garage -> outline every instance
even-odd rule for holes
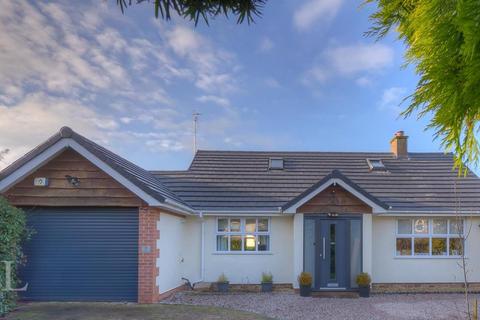
[[[37,208],[23,208],[27,214],[27,224],[35,232],[23,249],[28,261],[21,271],[21,279],[28,284],[28,290],[21,295],[23,299],[33,301],[137,301],[138,281],[138,208],[64,207]]]

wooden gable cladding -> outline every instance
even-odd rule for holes
[[[68,149],[41,167],[21,181],[16,184],[4,193],[11,204],[19,206],[104,206],[127,207],[138,207],[144,205],[144,202],[134,194],[74,150]],[[40,187],[34,186],[34,177],[45,177],[49,179],[49,185],[46,187]],[[76,187],[69,183],[66,177],[67,175],[79,178],[80,184]]]
[[[297,209],[297,213],[372,213],[372,208],[344,189],[339,186],[330,186],[315,196]]]

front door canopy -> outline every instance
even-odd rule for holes
[[[34,171],[68,148],[73,149],[117,181],[141,199],[150,206],[160,207],[183,214],[196,214],[195,210],[171,192],[156,178],[149,172],[139,167],[123,158],[91,141],[67,127],[62,127],[59,132],[43,143],[9,166],[0,173],[0,193],[3,193]]]
[[[373,213],[386,213],[391,207],[370,194],[363,189],[337,170],[333,170],[333,171],[308,189],[282,207],[284,213],[289,213],[293,214],[296,213],[298,208],[329,187],[339,185],[367,205],[371,207]]]

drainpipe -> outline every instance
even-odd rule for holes
[[[200,212],[199,217],[200,215],[201,223],[201,260],[200,277],[201,277],[200,281],[204,281],[205,277],[205,251],[204,247],[205,245],[204,240],[205,236],[204,235],[205,225],[205,221],[203,216],[203,212]]]

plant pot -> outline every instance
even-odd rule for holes
[[[272,292],[273,288],[273,283],[271,282],[262,282],[261,285],[261,291],[264,292]]]
[[[217,290],[220,292],[228,292],[229,290],[229,282],[217,282]]]
[[[359,296],[361,297],[368,298],[370,295],[370,286],[359,286]]]
[[[300,296],[305,297],[309,297],[311,294],[311,285],[307,286],[308,285],[300,285]]]

